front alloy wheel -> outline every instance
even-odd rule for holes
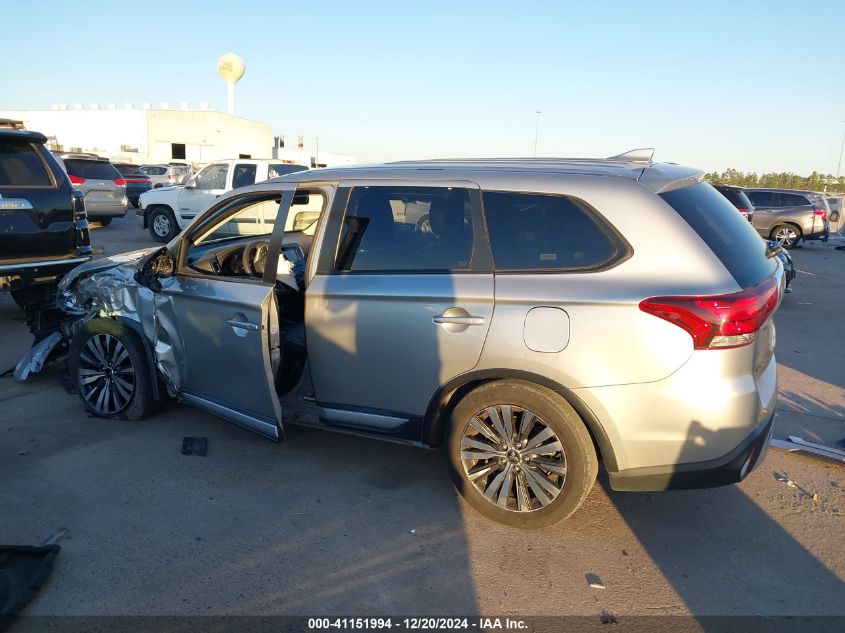
[[[96,413],[105,416],[118,414],[126,408],[135,392],[136,372],[129,353],[125,346],[115,337],[102,333],[93,336],[85,343],[80,352],[77,372],[80,395]]]
[[[466,477],[487,500],[502,509],[519,512],[529,512],[546,507],[558,497],[564,485],[567,470],[566,459],[561,442],[554,430],[532,411],[511,405],[494,405],[477,412],[466,425],[461,440],[461,457]]]

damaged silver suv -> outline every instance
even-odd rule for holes
[[[137,419],[149,415],[166,396],[194,405],[274,440],[283,438],[283,422],[356,431],[425,446],[443,446],[451,476],[462,495],[484,515],[508,524],[533,528],[551,524],[573,514],[594,485],[600,458],[616,490],[655,490],[726,485],[743,479],[764,455],[775,411],[777,383],[772,317],[785,291],[782,265],[752,228],[695,168],[651,163],[651,152],[639,150],[605,160],[571,159],[442,160],[305,171],[229,192],[165,247],[81,265],[63,279],[57,304],[64,317],[45,320],[57,327],[18,368],[23,373],[62,341],[69,344],[69,369],[83,404],[95,415]]]

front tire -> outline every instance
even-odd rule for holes
[[[598,461],[591,437],[580,417],[562,396],[539,386],[519,381],[497,381],[482,385],[465,396],[452,411],[448,433],[447,458],[450,474],[461,495],[476,509],[489,518],[511,526],[533,529],[552,525],[572,515],[586,498],[594,483],[598,472]]]
[[[69,366],[71,379],[81,400],[88,411],[98,417],[117,419],[140,420],[153,413],[156,403],[153,394],[151,374],[147,364],[145,351],[137,333],[130,329],[118,320],[107,318],[96,318],[84,323],[72,339],[69,351]]]
[[[37,305],[47,301],[56,290],[55,284],[40,284],[12,290],[10,292],[13,299],[20,308],[26,310],[28,305]]]
[[[787,249],[792,249],[797,245],[801,238],[800,230],[794,226],[786,224],[779,224],[772,228],[769,238],[774,240]]]
[[[168,208],[162,207],[157,207],[150,211],[148,218],[148,225],[151,236],[157,241],[163,243],[167,243],[175,237],[179,230],[178,225],[172,211]]]

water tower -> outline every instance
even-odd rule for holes
[[[235,110],[235,85],[243,76],[245,71],[245,67],[243,62],[239,56],[231,52],[221,55],[217,63],[217,71],[227,84],[228,92],[228,114],[234,114]]]

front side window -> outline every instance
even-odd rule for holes
[[[52,182],[50,177],[34,146],[28,143],[0,141],[0,186],[51,186]]]
[[[211,190],[218,189],[226,189],[226,179],[228,171],[228,164],[213,164],[206,167],[197,174],[196,183],[197,189],[207,189]]]
[[[430,272],[469,270],[472,253],[473,233],[469,192],[465,189],[446,187],[356,187],[351,192],[342,226],[335,270],[347,272],[375,272],[398,271]]]
[[[271,199],[252,199],[245,202],[241,201],[224,211],[220,220],[212,225],[193,241],[195,246],[228,239],[249,236],[265,236],[269,239],[279,211],[280,198],[278,196]]]
[[[501,192],[484,192],[482,197],[496,270],[568,270],[593,268],[606,263],[617,254],[617,248],[608,235],[587,212],[584,203],[565,196],[553,195]]]

